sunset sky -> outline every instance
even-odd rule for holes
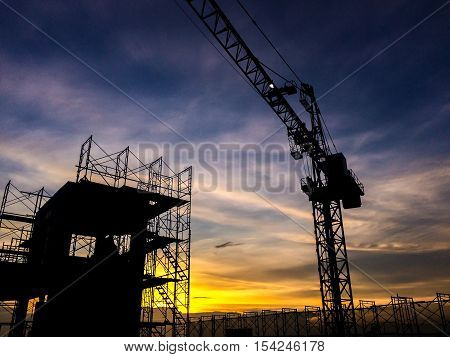
[[[209,164],[218,172],[217,185],[210,191],[198,184],[205,169],[196,157],[189,162],[170,153],[164,158],[173,166],[194,165],[194,186],[192,221],[191,298],[192,312],[230,311],[320,305],[320,296],[310,202],[299,190],[297,179],[290,169],[286,133],[276,116],[211,45],[172,0],[100,1],[24,1],[0,0],[0,188],[10,179],[27,190],[44,186],[53,193],[68,180],[73,180],[81,143],[93,133],[95,140],[111,152],[130,145],[136,151],[150,143],[158,145],[185,143],[197,147],[203,143],[228,144],[276,144],[284,148],[285,158],[274,163],[272,175],[261,177],[258,164],[245,177],[270,183],[285,171],[287,185],[298,189],[274,193],[263,187],[255,192],[242,187],[243,173],[229,170],[237,162],[219,159]],[[436,292],[450,292],[450,173],[449,5],[438,10],[445,1],[265,1],[249,0],[244,3],[303,80],[313,85],[320,100],[319,104],[335,142],[366,187],[362,209],[343,211],[355,301],[370,298],[385,303],[393,293],[431,299]],[[290,73],[234,1],[218,1],[257,57],[290,79]],[[60,47],[34,27],[32,23],[59,43]],[[180,1],[189,16],[194,13]]]

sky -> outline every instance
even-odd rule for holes
[[[10,179],[26,190],[44,186],[53,193],[68,180],[74,180],[80,145],[89,135],[110,152],[129,146],[151,159],[157,156],[142,150],[156,144],[170,164],[180,168],[190,163],[194,169],[194,189],[192,218],[191,299],[192,313],[320,305],[320,297],[310,201],[302,194],[289,157],[285,130],[265,102],[252,90],[172,0],[100,1],[0,1],[0,187]],[[344,152],[349,164],[367,188],[361,209],[343,211],[355,301],[371,298],[384,303],[395,293],[420,299],[433,298],[436,292],[448,292],[450,283],[450,229],[449,222],[450,174],[449,117],[450,113],[449,62],[449,25],[450,5],[440,1],[266,1],[247,0],[244,4],[303,81],[314,85],[321,110],[338,150]],[[234,1],[218,1],[257,58],[291,80],[291,73]],[[239,152],[247,143],[266,150],[272,144],[282,159],[272,160],[269,175],[257,160],[243,172],[231,168],[240,167]],[[177,144],[190,145],[194,151],[206,144],[238,147],[231,157],[182,158],[174,152]],[[180,0],[181,7],[206,34],[191,10]],[[280,181],[285,189],[275,192],[267,187]],[[216,172],[215,185],[203,185]],[[245,179],[259,184],[243,185]]]

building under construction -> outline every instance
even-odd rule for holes
[[[11,336],[290,336],[322,336],[333,335],[325,322],[327,312],[321,307],[308,306],[300,310],[291,308],[189,317],[190,246],[191,232],[190,226],[192,171],[190,167],[178,173],[173,172],[161,158],[145,164],[127,148],[112,154],[105,152],[91,137],[82,145],[75,181],[66,183],[52,196],[43,188],[30,193],[20,190],[11,181],[6,185],[0,210],[0,322],[0,334]],[[448,334],[450,311],[450,294],[438,293],[433,301],[415,301],[409,297],[393,296],[388,304],[377,304],[373,301],[362,301],[351,311],[355,315],[354,336],[438,336]]]
[[[10,182],[6,185],[0,213],[0,237],[2,244],[0,252],[0,299],[2,309],[10,312],[10,321],[2,325],[1,335],[20,336],[185,336],[189,313],[190,247],[191,231],[190,226],[192,167],[177,173],[173,172],[161,158],[145,164],[128,148],[112,154],[106,153],[91,137],[82,145],[75,181],[66,183],[52,197],[43,189],[33,192],[25,192],[18,189]]]
[[[4,242],[0,254],[0,299],[4,308],[11,311],[10,321],[6,323],[7,333],[12,336],[252,336],[320,336],[447,335],[450,295],[439,292],[432,301],[414,301],[412,297],[392,296],[389,304],[379,305],[372,301],[360,301],[358,307],[354,302],[342,210],[361,208],[366,189],[355,173],[348,167],[346,156],[337,149],[323,118],[313,86],[301,80],[239,0],[238,4],[292,73],[293,78],[287,78],[265,64],[251,49],[215,0],[186,0],[183,5],[197,17],[195,21],[180,7],[193,23],[198,22],[208,31],[210,44],[214,40],[219,46],[215,48],[255,91],[285,126],[291,155],[294,160],[303,160],[304,176],[300,181],[300,187],[311,203],[322,307],[308,307],[300,311],[293,309],[189,317],[190,245],[190,224],[192,173],[190,168],[175,174],[161,159],[145,164],[127,148],[109,155],[90,138],[82,145],[75,182],[68,182],[51,197],[44,189],[33,192],[19,191],[10,181],[6,188],[0,212],[0,239]]]

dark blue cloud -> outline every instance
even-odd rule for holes
[[[368,188],[363,210],[345,213],[350,251],[377,249],[423,249],[428,243],[420,237],[432,236],[435,250],[448,248],[448,227],[444,216],[448,209],[448,176],[439,167],[447,164],[450,152],[449,141],[450,89],[448,85],[448,63],[449,51],[448,20],[450,9],[448,5],[418,27],[320,100],[321,109],[339,149],[345,152]],[[116,1],[9,1],[10,5],[191,141],[238,141],[259,142],[282,125],[267,106],[205,39],[173,2],[160,0]],[[92,133],[101,144],[116,149],[143,142],[178,142],[184,140],[0,3],[0,184],[6,182],[8,175],[34,187],[49,186],[54,190],[67,179],[72,179],[80,143]],[[270,1],[248,0],[246,6],[305,82],[313,84],[319,97],[442,5],[441,1],[412,2],[400,0],[382,3],[363,1]],[[220,202],[202,193],[194,197],[194,240],[206,258],[219,242],[246,241],[240,248],[258,251],[260,239],[277,250],[283,234],[293,240],[301,229],[264,202],[234,202],[235,196],[221,196]],[[258,58],[287,77],[293,77],[234,1],[219,0],[222,6]],[[269,197],[290,214],[298,210],[296,219],[310,219],[310,203],[296,194]],[[378,264],[368,265],[366,269],[380,272],[380,279],[385,276],[384,265],[390,258]],[[285,132],[281,130],[267,141],[286,145]],[[313,245],[299,256],[313,258]],[[247,238],[258,239],[258,244],[248,244]],[[420,270],[421,259],[413,260]],[[194,19],[192,11],[179,1]]]
[[[154,106],[163,119],[182,114],[189,125],[179,126],[186,136],[193,139],[205,139],[223,132],[233,130],[252,118],[259,118],[275,129],[278,124],[264,104],[192,25],[172,1],[138,1],[130,3],[106,1],[61,2],[53,1],[43,3],[15,1],[12,6],[131,95],[149,106],[148,97],[159,103]],[[449,93],[445,78],[446,68],[445,45],[448,41],[445,18],[449,10],[445,8],[320,101],[334,136],[339,138],[367,131],[383,131],[382,137],[359,149],[363,152],[394,145],[404,152],[423,150],[434,153],[428,144],[433,131],[435,139],[443,139],[448,133],[441,108],[448,102]],[[305,2],[271,2],[249,1],[247,6],[304,80],[315,85],[318,96],[326,91],[429,14],[440,5],[439,1],[416,4],[400,0],[385,6],[376,3],[346,2],[311,3]],[[14,62],[26,66],[63,63],[68,67],[79,66],[78,81],[92,84],[92,95],[99,89],[114,91],[63,51],[2,5],[1,50]],[[225,10],[258,56],[284,74],[289,74],[275,55],[234,2],[222,2]],[[416,133],[422,123],[432,120],[433,125]],[[77,81],[72,80],[67,84],[77,86]],[[408,146],[414,136],[415,144]],[[59,124],[44,122],[47,126]]]

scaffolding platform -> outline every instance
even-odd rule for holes
[[[178,279],[161,277],[145,275],[143,278],[142,287],[143,289],[150,288],[151,288],[164,285],[171,282],[176,282],[180,281]]]
[[[43,217],[52,217],[51,219],[63,222],[67,229],[76,234],[92,236],[98,233],[130,234],[142,229],[145,222],[169,210],[185,204],[189,201],[174,197],[166,196],[156,192],[148,192],[131,187],[125,186],[117,188],[89,181],[67,182],[41,209],[38,214],[38,222]],[[33,240],[39,238],[33,235]]]
[[[25,215],[6,213],[7,212],[0,214],[0,219],[5,220],[10,220],[25,223],[29,223],[29,224],[33,223],[34,219],[34,216]]]

